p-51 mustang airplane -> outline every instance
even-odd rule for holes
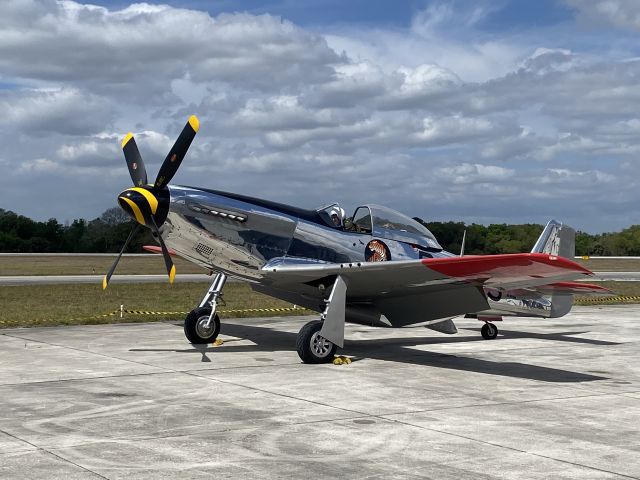
[[[202,301],[186,317],[183,329],[190,343],[211,343],[220,332],[220,320],[216,308],[228,276],[248,281],[254,290],[320,312],[320,319],[305,324],[298,333],[296,348],[303,363],[331,362],[337,347],[343,348],[345,321],[377,326],[398,327],[421,323],[436,331],[449,334],[458,332],[451,318],[464,314],[484,322],[481,332],[485,339],[495,339],[499,331],[493,323],[505,316],[552,318],[563,316],[570,311],[574,294],[608,294],[608,290],[598,286],[573,281],[593,273],[570,260],[574,255],[574,229],[554,221],[549,222],[531,253],[494,255],[460,256],[444,251],[430,231],[418,222],[400,213],[379,205],[362,205],[348,220],[337,203],[315,210],[308,210],[237,194],[194,187],[169,185],[199,128],[198,118],[191,116],[161,167],[154,184],[148,184],[146,170],[132,134],[123,139],[122,148],[135,187],[124,190],[118,197],[119,205],[137,222],[102,284],[106,287],[138,224],[149,227],[160,244],[170,281],[174,280],[175,270],[168,247],[184,258],[217,273]]]

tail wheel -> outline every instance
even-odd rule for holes
[[[498,329],[494,324],[490,323],[485,323],[482,328],[481,330],[481,334],[484,339],[489,340],[494,339],[497,337],[498,333]]]
[[[187,316],[184,323],[184,330],[186,338],[193,344],[206,344],[215,341],[220,331],[220,320],[217,314],[214,315],[210,322],[208,322],[211,311],[211,307],[200,307],[191,311]]]
[[[323,322],[319,320],[315,320],[304,325],[299,332],[296,341],[296,348],[299,356],[303,362],[311,364],[328,363],[333,361],[337,346],[320,335],[320,331],[322,327]]]

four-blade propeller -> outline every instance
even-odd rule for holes
[[[199,128],[199,122],[196,116],[191,116],[164,161],[152,186],[147,183],[147,174],[145,166],[132,133],[128,133],[123,140],[122,147],[131,178],[135,186],[127,189],[120,193],[118,197],[118,202],[122,209],[137,222],[134,226],[119,254],[103,280],[103,289],[106,289],[109,282],[123,253],[131,240],[139,224],[152,229],[160,244],[171,284],[175,277],[175,267],[160,232],[159,227],[165,220],[168,212],[169,196],[167,185],[176,173],[187,151]]]

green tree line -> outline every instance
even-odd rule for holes
[[[118,252],[124,243],[134,223],[128,216],[117,207],[106,210],[99,218],[88,221],[84,219],[76,219],[65,225],[59,223],[56,219],[52,218],[44,222],[35,221],[25,216],[17,214],[0,208],[0,252],[43,253],[57,252],[66,253],[101,253]],[[155,244],[149,230],[139,227],[126,252],[142,252],[142,245]]]
[[[38,253],[59,252],[106,253],[119,251],[133,225],[133,221],[116,206],[107,210],[99,217],[92,220],[76,219],[65,225],[52,218],[42,222],[0,208],[0,252],[29,252]],[[460,252],[463,233],[466,229],[465,254],[491,254],[529,252],[543,229],[541,224],[522,224],[518,225],[500,224],[483,225],[458,222],[426,222],[416,216],[416,220],[426,225],[446,250],[453,252]],[[592,234],[576,232],[576,254],[599,256],[640,256],[640,225],[634,225],[619,232]],[[156,244],[147,228],[139,228],[130,244],[127,252],[142,252],[142,245]]]
[[[465,254],[493,254],[526,252],[530,251],[543,230],[544,226],[537,224],[521,224],[517,225],[501,224],[492,224],[487,226],[478,224],[466,224],[462,222],[426,222],[416,217],[415,219],[426,226],[436,237],[445,250],[456,253],[460,251],[464,231],[466,230]],[[640,256],[640,225],[634,225],[619,232],[592,234],[580,231],[576,232],[576,255],[603,256]]]

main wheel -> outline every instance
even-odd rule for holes
[[[215,341],[220,331],[220,323],[219,316],[215,314],[209,326],[206,326],[211,311],[211,307],[198,307],[190,312],[187,316],[184,323],[184,334],[191,344],[206,344]]]
[[[334,355],[338,346],[334,344],[320,335],[320,331],[322,327],[322,321],[316,320],[304,325],[300,330],[297,336],[296,343],[296,347],[298,355],[304,363],[312,364],[327,363],[333,361]]]
[[[498,333],[498,329],[494,324],[490,323],[485,323],[482,328],[481,331],[482,337],[487,340],[495,339],[497,337]]]

